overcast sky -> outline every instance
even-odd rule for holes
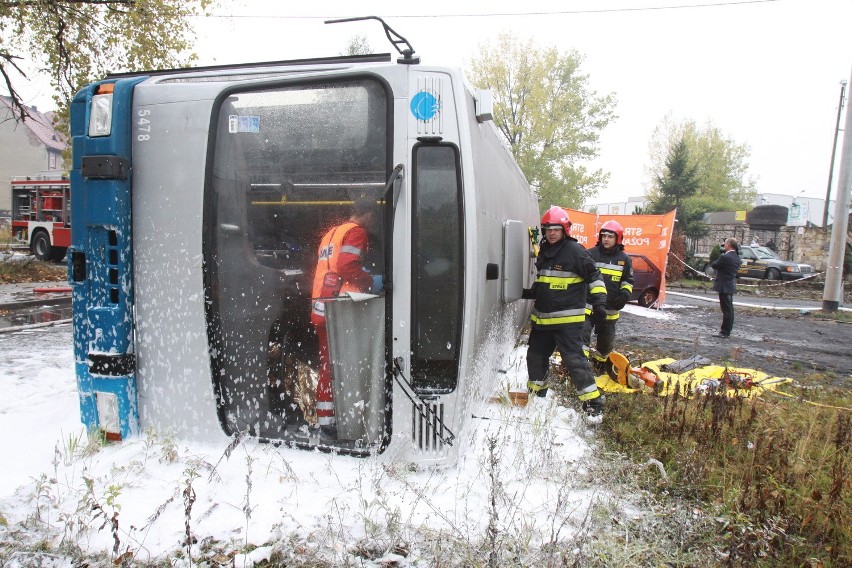
[[[675,120],[691,119],[703,124],[709,120],[735,141],[751,147],[750,171],[760,192],[825,197],[842,78],[848,80],[852,69],[852,0],[534,0],[523,2],[499,0],[433,0],[427,3],[404,3],[389,0],[300,2],[272,0],[222,0],[215,17],[198,21],[199,40],[197,48],[201,65],[314,57],[340,54],[354,35],[364,35],[375,52],[393,51],[377,21],[324,25],[324,18],[378,15],[411,42],[424,64],[466,67],[482,42],[490,42],[503,30],[564,51],[575,49],[585,56],[582,70],[590,76],[591,87],[600,94],[616,93],[618,117],[603,133],[599,166],[611,173],[609,189],[593,202],[617,201],[645,193],[650,140],[654,129],[669,112]],[[842,131],[836,148],[839,168]]]

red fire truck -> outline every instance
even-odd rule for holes
[[[40,177],[13,177],[11,181],[12,203],[12,215],[11,228],[13,237],[29,246],[31,252],[37,259],[60,261],[65,256],[71,237],[70,185],[68,179]]]

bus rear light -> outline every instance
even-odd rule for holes
[[[95,393],[98,417],[98,428],[104,433],[105,437],[108,441],[119,441],[122,439],[120,425],[117,396],[112,393],[97,391]]]
[[[90,112],[88,133],[90,137],[101,137],[111,135],[112,113],[112,88],[103,94],[99,92],[92,97]]]

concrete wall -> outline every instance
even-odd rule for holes
[[[826,271],[830,244],[831,226],[827,229],[820,227],[795,227],[783,226],[777,231],[754,231],[747,225],[739,223],[724,225],[711,225],[709,235],[697,241],[688,243],[687,247],[694,255],[708,256],[714,245],[722,243],[725,238],[732,237],[736,238],[743,244],[750,244],[753,237],[757,237],[761,245],[765,245],[769,239],[774,239],[778,256],[786,260],[809,264],[818,272]],[[852,229],[847,234],[847,243],[852,243]]]

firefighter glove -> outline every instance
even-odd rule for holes
[[[606,320],[606,307],[602,304],[597,304],[592,307],[592,313],[591,317],[592,323],[596,325],[604,323]]]
[[[629,295],[627,291],[622,289],[618,295],[612,303],[614,309],[619,310],[623,309],[629,299]]]

